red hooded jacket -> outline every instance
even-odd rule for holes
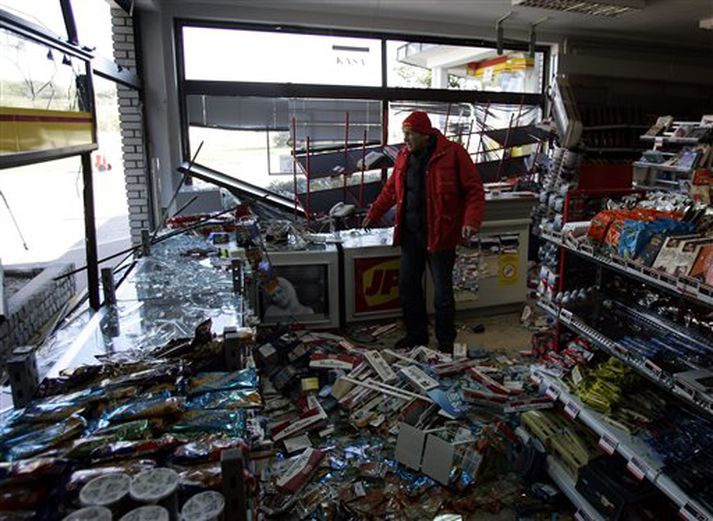
[[[479,231],[485,208],[485,199],[482,181],[473,162],[464,147],[447,139],[439,130],[433,130],[437,140],[436,146],[426,168],[427,249],[430,253],[453,248],[462,241],[462,228],[465,224]],[[403,219],[404,182],[410,153],[404,145],[396,159],[392,174],[368,213],[371,222],[377,222],[395,203],[396,213],[394,235],[394,244],[399,244],[400,229]]]

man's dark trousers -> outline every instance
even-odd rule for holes
[[[413,232],[404,229],[401,238],[401,262],[399,276],[399,289],[404,321],[407,329],[407,338],[415,344],[428,344],[428,321],[423,283],[423,277],[427,263],[430,269],[435,291],[435,335],[440,346],[452,344],[456,336],[454,323],[455,309],[452,276],[455,259],[455,248],[428,254],[426,246],[426,238],[423,233]]]

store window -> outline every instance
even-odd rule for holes
[[[57,50],[33,41],[6,29],[0,29],[0,106],[7,107],[67,111],[87,111],[90,104],[87,98],[86,79],[86,62]]]
[[[381,143],[381,103],[373,100],[344,100],[198,96],[188,96],[189,137],[192,157],[203,143],[195,162],[261,187],[293,190],[292,181],[293,120],[296,139],[295,148],[301,161],[297,171],[301,175],[304,171],[308,136],[310,140],[311,166],[320,171],[318,185],[332,186],[329,177],[337,177],[344,162],[345,144],[350,154],[347,164],[353,166],[363,148]]]
[[[72,10],[77,30],[78,40],[81,45],[94,49],[96,53],[110,59],[113,57],[112,29],[111,18],[111,8],[108,2],[104,1],[90,0],[71,0]]]
[[[0,9],[4,10],[12,14],[36,25],[43,27],[56,35],[61,36],[66,38],[67,34],[66,28],[59,0],[0,0]]]
[[[280,33],[273,31],[268,32],[194,27],[183,27],[183,33],[185,77],[189,80],[235,81],[372,86],[381,86],[381,40],[374,39]]]
[[[387,83],[389,87],[464,90],[503,92],[541,93],[543,53],[539,52],[533,58],[524,51],[506,51],[500,57],[493,47],[472,47],[401,41],[388,40],[387,45]]]
[[[68,260],[80,266],[85,264],[85,236],[83,210],[81,162],[79,156],[60,160],[7,169],[0,171],[0,190],[3,196],[3,203],[0,207],[0,228],[2,235],[0,242],[0,256],[4,267],[18,264],[50,262],[57,260]]]

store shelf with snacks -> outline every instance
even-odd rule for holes
[[[607,422],[602,414],[594,410],[582,402],[579,397],[572,394],[565,383],[549,374],[544,369],[532,366],[531,373],[532,379],[540,386],[540,390],[551,399],[562,403],[565,412],[571,419],[580,421],[600,437],[598,445],[602,451],[611,455],[617,452],[627,461],[627,469],[639,480],[647,479],[673,501],[680,510],[680,515],[685,519],[713,520],[713,514],[700,505],[696,500],[683,490],[667,475],[663,464],[642,440]]]
[[[704,305],[713,306],[713,287],[700,280],[686,276],[675,276],[657,269],[654,269],[635,261],[614,255],[605,255],[596,252],[592,246],[586,242],[558,232],[548,232],[541,229],[539,237],[554,243],[579,256],[588,259],[605,267],[627,275],[658,288],[673,294]]]
[[[701,395],[700,392],[688,386],[678,385],[674,376],[665,372],[652,361],[632,353],[623,346],[589,325],[582,319],[569,310],[539,299],[537,306],[570,330],[591,343],[599,349],[627,364],[634,371],[666,391],[672,394],[694,408],[710,417],[713,417],[713,401],[710,397]],[[692,370],[704,370],[700,368],[692,368]]]

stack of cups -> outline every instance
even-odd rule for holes
[[[117,518],[121,515],[129,510],[129,491],[131,479],[126,473],[117,473],[97,477],[89,481],[81,490],[79,496],[81,505],[85,507],[93,506],[100,507],[104,507],[110,510],[113,517]]]
[[[159,505],[147,505],[134,509],[122,517],[119,521],[170,521],[170,517],[167,509]]]
[[[130,489],[131,498],[140,503],[163,506],[168,512],[171,519],[176,519],[178,515],[178,489],[179,477],[177,472],[171,469],[165,468],[156,468],[139,473],[131,480]]]
[[[223,512],[225,504],[225,500],[223,494],[213,491],[207,491],[196,494],[186,501],[181,511],[181,521],[221,521],[223,518]]]

